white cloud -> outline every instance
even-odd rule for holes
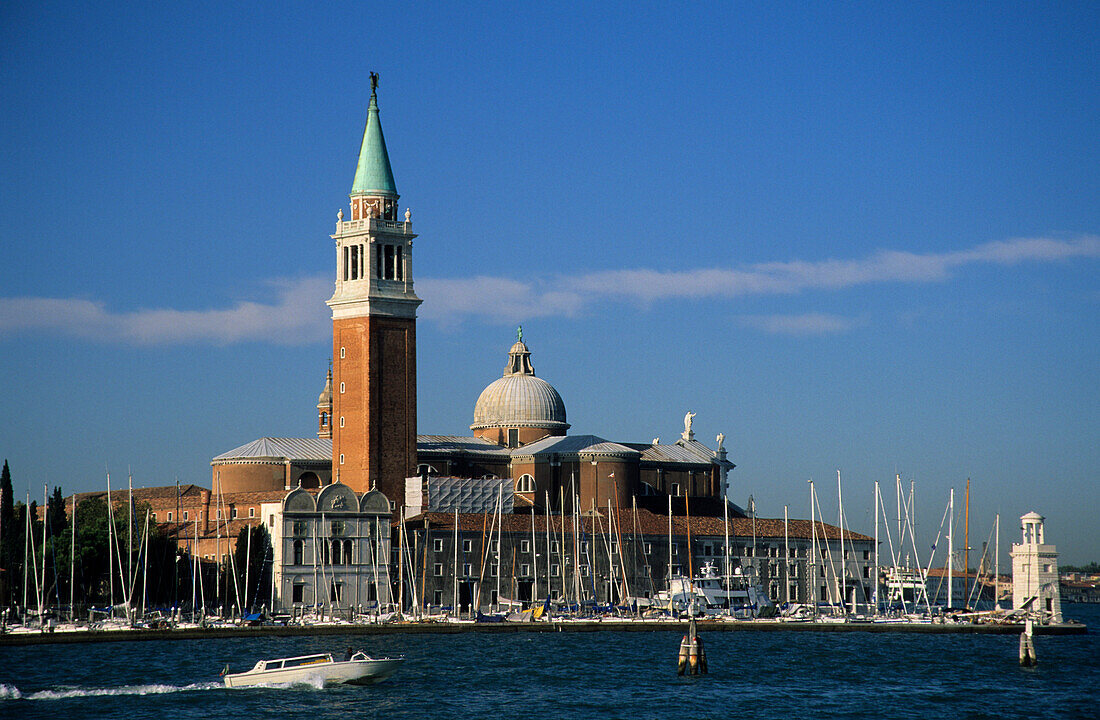
[[[229,308],[205,310],[148,309],[112,313],[103,303],[82,299],[35,298],[0,298],[0,336],[22,330],[50,330],[77,337],[109,342],[120,341],[138,345],[159,345],[207,342],[217,344],[255,341],[294,345],[322,340],[330,334],[328,314],[323,302],[331,292],[331,279],[312,277],[295,280],[275,280],[268,283],[275,291],[276,299],[269,303],[242,301]]]
[[[706,268],[677,272],[663,272],[644,268],[602,271],[570,276],[549,276],[530,281],[485,276],[455,279],[418,279],[416,289],[425,302],[420,309],[421,318],[452,325],[468,318],[507,324],[542,316],[573,316],[598,303],[617,300],[641,304],[680,299],[721,299],[765,295],[790,295],[810,291],[842,290],[870,284],[942,282],[967,265],[1062,262],[1075,258],[1100,258],[1100,237],[1084,236],[1073,239],[1021,238],[983,244],[967,250],[922,254],[887,249],[860,259],[760,263],[739,268]],[[280,344],[300,344],[322,340],[329,335],[329,315],[322,302],[331,293],[332,279],[326,276],[270,281],[275,297],[268,302],[241,301],[229,308],[201,310],[153,309],[113,312],[102,303],[80,298],[0,298],[0,337],[19,331],[52,331],[75,337],[146,345],[192,343],[228,343],[258,341]],[[833,315],[804,314],[788,316],[744,316],[744,324],[769,332],[800,334],[839,332],[852,328],[854,321]]]
[[[820,335],[847,332],[856,326],[857,322],[849,318],[830,314],[808,313],[797,315],[751,315],[739,316],[738,321],[742,324],[768,333],[798,336]]]

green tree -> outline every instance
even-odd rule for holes
[[[64,497],[60,486],[55,486],[53,493],[49,499],[46,520],[49,525],[48,535],[53,536],[57,536],[63,533],[69,526],[69,521],[66,510]]]
[[[245,527],[238,533],[234,554],[234,558],[241,595],[244,600],[244,607],[242,614],[250,609],[255,610],[264,604],[270,608],[270,590],[273,550],[269,535],[265,526],[261,524],[255,527]]]
[[[19,553],[15,551],[16,539],[21,543],[22,533],[16,528],[13,489],[10,471],[7,459],[5,459],[0,476],[0,601],[7,605],[11,603],[12,596],[11,592],[14,580],[15,559]]]

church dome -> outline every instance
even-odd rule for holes
[[[502,378],[493,382],[482,391],[475,405],[472,430],[481,430],[489,428],[537,428],[547,430],[552,434],[563,433],[568,427],[564,402],[556,390],[547,382],[535,376],[530,359],[530,351],[522,341],[517,341],[509,351],[509,361]]]

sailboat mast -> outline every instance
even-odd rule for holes
[[[785,593],[785,600],[789,607],[790,601],[790,556],[789,549],[788,506],[784,504],[784,571]]]
[[[459,518],[457,504],[454,514],[454,528],[453,539],[454,543],[453,554],[453,610],[458,616],[459,610],[459,596],[458,579],[459,575],[458,554],[459,541],[458,532]],[[425,537],[425,545],[427,545],[427,537]]]
[[[44,484],[43,521],[43,529],[42,552],[43,559],[42,568],[41,595],[39,602],[39,618],[44,621],[44,611],[48,604],[48,591],[46,583],[47,557],[46,548],[49,523],[48,484]]]
[[[198,518],[196,514],[195,523],[194,544],[191,549],[192,569],[192,622],[195,622],[196,616],[196,609],[198,605],[198,599],[196,595],[197,575],[199,571],[198,556]]]
[[[817,549],[816,544],[816,522],[814,498],[814,487],[812,477],[809,481],[810,493],[811,525],[811,553],[809,565],[809,577],[807,582],[808,592],[808,596],[807,600],[812,604],[813,614],[817,615],[817,603],[816,594],[817,578],[815,570],[816,566]]]
[[[250,577],[251,555],[252,526],[245,526],[249,529],[247,531],[245,565],[245,577],[244,600],[244,604],[247,610],[242,609],[242,614],[246,612],[251,613],[251,604],[249,601]]]
[[[954,488],[951,488],[949,498],[948,542],[947,575],[947,600],[946,607],[950,609],[953,605],[953,551],[953,526],[954,504]]]
[[[107,493],[108,525],[108,555],[109,577],[109,610],[108,617],[113,616],[114,599],[113,564],[114,560],[113,543],[112,541],[114,532],[113,509],[113,505],[111,497],[110,478],[109,472],[106,473]]]
[[[539,595],[538,588],[539,577],[538,579],[537,545],[534,519],[538,509],[533,504],[531,515],[531,554],[533,574],[533,580],[531,594],[531,598],[532,604]],[[548,579],[548,587],[549,585],[549,577]]]
[[[146,610],[147,579],[148,575],[148,551],[150,510],[147,508],[145,521],[144,540],[143,544],[144,550],[142,553],[143,557],[142,580],[143,578],[142,591],[142,617],[144,617]]]
[[[995,569],[994,592],[994,607],[999,608],[999,526],[1000,522],[999,517],[999,513],[997,513],[995,519],[995,530],[994,559]]]
[[[729,587],[731,573],[730,562],[729,527],[728,504],[728,499],[723,494],[724,543],[725,573],[725,581],[728,591]],[[727,599],[727,605],[729,604]]]
[[[71,520],[72,524],[71,533],[70,560],[70,620],[74,622],[76,618],[75,607],[75,563],[76,541],[76,495],[74,491],[72,502],[72,509]]]
[[[133,584],[133,566],[132,557],[133,553],[132,538],[132,532],[134,523],[133,512],[132,473],[128,472],[128,497],[127,516],[128,534],[127,557],[127,586],[132,588]],[[128,594],[128,602],[132,592]]]
[[[968,476],[966,486],[965,497],[964,536],[964,599],[969,599],[969,497],[970,479]]]
[[[842,492],[841,481],[841,472],[838,468],[837,472],[838,490],[838,522],[840,530],[840,569],[841,591],[841,605],[847,613],[847,593],[846,580],[847,570],[846,555],[844,537],[844,522]]]
[[[875,524],[874,557],[874,573],[873,577],[874,587],[873,593],[874,603],[874,615],[878,616],[879,610],[879,498],[879,483],[876,479],[874,486],[874,503],[875,507],[874,520]]]

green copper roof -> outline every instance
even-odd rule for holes
[[[372,90],[368,111],[368,115],[351,194],[367,194],[397,197],[398,195],[381,127],[376,93]]]

